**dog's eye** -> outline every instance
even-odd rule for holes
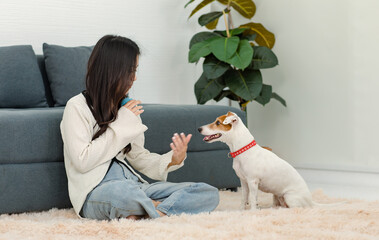
[[[216,125],[220,125],[221,124],[219,120],[218,122],[217,120]]]

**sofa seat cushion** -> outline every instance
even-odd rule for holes
[[[54,162],[63,161],[63,145],[59,127],[62,117],[64,108],[60,107],[55,108],[41,108],[19,109],[0,109],[0,127],[1,131],[0,138],[0,164],[21,163],[29,163]]]
[[[1,191],[0,198],[0,214],[7,213],[16,213],[38,211],[48,210],[52,208],[67,208],[72,207],[69,199],[66,175],[63,162],[51,162],[49,163],[21,164],[0,164],[0,187]],[[20,239],[15,236],[8,238],[11,239]]]
[[[81,92],[85,89],[85,79],[88,61],[93,48],[94,47],[66,47],[44,43],[43,46],[43,50],[45,61],[45,67],[53,98],[56,106],[65,106],[68,100]]]
[[[225,150],[216,150],[193,152],[188,152],[187,158],[183,167],[173,172],[169,173],[167,181],[172,182],[204,182],[218,188],[233,188],[240,185],[240,181],[232,167],[233,159],[227,158],[228,150],[224,149]],[[151,179],[141,173],[137,171],[144,179],[150,183],[156,182],[156,180]]]
[[[46,101],[44,86],[42,76],[37,62],[35,53],[30,45],[20,45],[18,46],[0,47],[0,108],[15,108],[38,107],[48,107],[47,100]]]

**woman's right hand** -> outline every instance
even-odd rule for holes
[[[123,107],[124,107],[130,110],[131,111],[137,116],[144,112],[143,107],[138,105],[139,104],[141,104],[141,101],[137,100],[130,100],[130,101],[126,103]]]

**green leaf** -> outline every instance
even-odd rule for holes
[[[209,55],[211,53],[210,46],[211,41],[212,43],[213,38],[212,38],[205,41],[194,44],[189,51],[188,60],[191,63],[196,62],[202,57]]]
[[[237,28],[229,30],[230,36],[234,36],[238,35],[242,33],[246,30],[248,30],[248,28]],[[216,33],[221,34],[226,37],[227,37],[227,31],[213,31]]]
[[[240,39],[238,37],[234,36],[235,37],[226,38],[222,37],[214,39],[210,44],[210,49],[213,54],[220,60],[222,61],[226,61],[228,59],[233,56],[233,55],[236,51],[237,50]]]
[[[255,99],[256,101],[264,106],[266,104],[270,101],[272,93],[272,86],[264,84],[263,84],[261,92],[259,96]]]
[[[220,37],[220,35],[216,33],[212,32],[200,32],[196,34],[195,34],[192,38],[190,42],[189,48],[191,49],[193,45],[197,43],[202,42],[211,38],[216,37]]]
[[[218,23],[219,19],[215,19],[214,21],[209,23],[205,25],[207,29],[210,29],[211,30],[216,28]]]
[[[204,26],[212,22],[217,19],[223,15],[223,13],[219,11],[215,12],[213,12],[206,14],[202,15],[198,20],[198,23],[202,26]]]
[[[234,28],[236,29],[231,29],[230,31],[230,35],[233,36],[238,35],[242,33],[246,30],[248,29],[246,28]]]
[[[254,53],[250,68],[254,69],[258,69],[271,68],[277,65],[278,65],[278,60],[276,56],[271,49],[268,48],[263,46],[254,46],[253,49],[254,49]]]
[[[282,105],[286,107],[287,105],[286,106],[286,101],[276,93],[274,91],[271,96],[271,98],[275,99],[281,103]]]
[[[192,16],[198,11],[210,3],[216,0],[205,0],[201,2],[191,13],[189,17],[190,18]]]
[[[233,57],[227,60],[227,62],[231,64],[237,68],[243,70],[247,67],[248,67],[252,60],[253,56],[253,49],[250,45],[248,40],[241,40],[239,44],[239,46],[236,52],[233,56]]]
[[[185,8],[190,4],[196,0],[191,0],[185,5],[184,9]]]
[[[194,89],[198,104],[203,104],[217,96],[223,89],[225,86],[223,83],[222,79],[218,78],[219,79],[208,79],[206,78],[204,72],[202,75],[196,83],[194,87]]]
[[[248,69],[244,71],[237,70],[239,71],[228,71],[225,76],[225,81],[230,90],[240,97],[248,101],[252,100],[259,96],[262,88],[262,76],[259,70],[252,70]]]
[[[256,7],[253,1],[251,0],[217,0],[221,3],[225,5],[229,4],[229,2],[231,7],[232,7],[244,17],[250,19],[253,17],[256,11]]]
[[[218,102],[224,98],[225,97],[226,97],[234,101],[239,101],[238,96],[233,93],[232,91],[228,90],[223,90],[221,93],[214,98],[213,99]]]
[[[208,79],[213,79],[221,77],[230,67],[229,65],[223,62],[212,56],[207,56],[203,64],[203,71],[205,75]]]
[[[261,46],[265,46],[271,49],[274,46],[275,42],[275,35],[266,29],[262,24],[250,22],[251,23],[244,24],[238,27],[241,28],[248,28],[248,30],[244,33],[251,35],[255,33],[257,34],[255,41],[257,43]]]
[[[255,41],[257,35],[255,32],[254,34],[248,35],[243,36],[243,38],[247,39],[249,41]]]

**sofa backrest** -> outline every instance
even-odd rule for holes
[[[94,46],[65,47],[43,43],[43,54],[36,55],[31,45],[0,46],[0,108],[33,108],[65,106],[68,100],[72,97],[82,92],[85,88],[85,77],[89,58]]]

